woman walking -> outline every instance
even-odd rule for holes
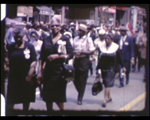
[[[113,87],[114,83],[115,71],[116,64],[118,60],[119,64],[123,67],[124,73],[126,70],[125,68],[120,54],[119,47],[116,43],[113,42],[113,35],[109,33],[105,35],[105,42],[99,46],[100,54],[98,63],[97,67],[97,71],[99,68],[101,71],[101,73],[100,73],[102,77],[103,82],[102,82],[104,85],[105,89],[104,94],[104,98],[103,102],[102,107],[106,107],[106,103],[110,102],[111,100],[112,102],[112,97],[110,91],[110,87]]]
[[[64,102],[66,102],[66,88],[67,80],[66,82],[63,74],[62,67],[62,66],[65,60],[67,59],[71,59],[73,56],[73,50],[70,42],[68,38],[60,33],[61,28],[60,24],[60,20],[57,18],[53,18],[51,22],[51,26],[52,34],[46,38],[43,42],[42,49],[41,48],[40,64],[39,73],[37,77],[38,81],[41,81],[41,78],[43,78],[43,99],[46,103],[47,110],[49,111],[49,112],[53,110],[53,102],[55,102],[61,110],[64,110]],[[63,48],[62,47],[66,49],[63,51],[59,48]],[[45,64],[44,70],[43,68],[44,62]]]

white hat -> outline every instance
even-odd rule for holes
[[[123,26],[120,26],[119,30],[122,31],[128,31],[127,27]]]
[[[71,32],[65,32],[64,35],[69,35],[72,39],[72,35]]]
[[[102,29],[100,30],[99,31],[99,35],[105,35],[106,33],[106,31]]]
[[[71,22],[70,25],[75,25],[74,22]]]
[[[80,29],[86,32],[87,30],[87,26],[83,24],[80,24],[79,26],[79,30]]]

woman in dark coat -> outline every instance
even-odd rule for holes
[[[9,46],[8,51],[9,67],[10,69],[8,83],[7,106],[8,110],[13,109],[13,105],[19,103],[23,103],[23,110],[27,111],[29,107],[29,103],[35,101],[35,88],[32,79],[32,75],[34,74],[36,63],[36,55],[35,50],[33,45],[27,42],[22,39],[24,34],[23,35],[23,30],[19,28],[14,29],[14,33],[15,43]]]
[[[112,98],[110,92],[110,87],[113,87],[114,84],[115,70],[117,64],[115,63],[119,62],[123,68],[124,71],[126,71],[125,67],[120,54],[119,47],[116,43],[113,42],[113,35],[111,34],[107,34],[105,37],[105,42],[99,46],[100,54],[99,58],[99,62],[97,66],[97,70],[99,69],[101,70],[101,74],[103,82],[105,89],[104,96],[104,100],[102,106],[103,107],[105,107],[107,102],[113,101],[112,100]]]
[[[57,102],[56,103],[60,109],[60,110],[64,110],[64,102],[66,102],[66,82],[62,70],[62,66],[66,58],[67,59],[71,59],[73,56],[73,49],[68,38],[60,33],[61,28],[60,25],[60,20],[57,18],[53,18],[51,22],[51,24],[52,34],[43,41],[43,43],[41,51],[40,66],[39,73],[37,77],[37,78],[40,82],[42,77],[43,79],[43,99],[46,103],[46,106],[48,111],[52,111],[53,103],[53,102]],[[60,47],[61,45],[67,49],[63,51],[61,51]],[[44,70],[43,68],[44,62],[45,64]]]

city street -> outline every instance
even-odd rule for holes
[[[2,21],[2,37],[3,51],[2,57],[4,62],[2,71],[1,80],[2,90],[1,94],[4,95],[5,101],[7,101],[7,97],[8,77],[9,77],[16,82],[9,82],[10,87],[9,91],[8,98],[20,99],[25,104],[15,104],[12,111],[12,105],[9,106],[9,100],[8,101],[8,105],[2,104],[9,110],[10,106],[10,111],[6,111],[6,115],[21,116],[119,116],[144,116],[149,114],[149,84],[148,67],[145,75],[145,66],[148,66],[147,59],[148,61],[148,40],[149,30],[147,26],[149,26],[149,16],[148,11],[149,6],[146,4],[138,5],[140,4],[119,4],[113,5],[93,4],[77,4],[73,5],[67,4],[23,4],[3,4],[6,9],[7,13],[5,17]],[[81,105],[80,104],[80,100],[77,105],[78,94],[73,81],[67,81],[66,94],[67,101],[63,104],[59,104],[53,103],[53,111],[47,111],[46,103],[42,99],[39,87],[35,89],[31,87],[31,91],[27,83],[22,80],[30,81],[33,74],[31,69],[35,68],[35,73],[37,74],[37,70],[41,70],[38,63],[36,67],[34,65],[35,59],[31,59],[36,56],[38,61],[41,60],[45,67],[45,73],[52,73],[50,74],[44,74],[44,81],[48,87],[43,86],[47,92],[61,91],[64,90],[58,88],[66,88],[58,81],[55,80],[55,76],[64,75],[58,70],[62,58],[66,60],[72,56],[78,57],[77,63],[77,67],[86,71],[88,66],[88,60],[87,55],[92,60],[93,74],[91,75],[89,70],[88,78],[86,84],[85,91]],[[129,77],[129,84],[126,85],[126,76],[124,76],[124,87],[120,87],[119,75],[116,74],[115,79],[114,86],[110,88],[110,91],[103,86],[103,90],[96,96],[92,95],[92,88],[96,75],[95,71],[96,65],[96,60],[91,55],[95,49],[99,49],[100,54],[97,56],[101,58],[97,63],[101,63],[98,67],[107,71],[108,68],[114,67],[118,61],[122,63],[128,73],[130,65],[129,64],[133,65],[134,61],[137,67],[141,66],[140,71],[136,70],[134,72],[131,70]],[[30,99],[30,93],[34,93],[32,95],[33,98],[35,92],[35,102],[31,102],[28,111],[25,106],[28,106],[27,99]],[[113,98],[105,106],[103,103],[105,97]],[[123,63],[118,57],[119,50],[121,52]],[[111,77],[108,71],[105,77]],[[131,59],[131,63],[127,61]],[[62,85],[62,86],[57,87],[57,85]],[[31,45],[32,50],[29,49]],[[116,42],[119,46],[115,45]]]
[[[112,102],[106,104],[106,106],[104,109],[101,105],[103,101],[104,94],[104,90],[96,96],[93,96],[91,92],[91,90],[95,77],[95,73],[93,76],[89,76],[86,87],[85,94],[83,100],[83,104],[81,105],[77,105],[77,92],[73,83],[71,82],[67,84],[67,101],[64,106],[66,111],[78,111],[76,112],[85,111],[96,111],[94,112],[101,111],[110,111],[114,112],[127,111],[141,111],[145,108],[146,90],[145,82],[143,82],[143,80],[144,68],[142,67],[140,72],[131,72],[130,77],[130,81],[128,85],[126,85],[122,88],[118,88],[119,84],[119,79],[117,78],[115,79],[115,83],[113,88],[111,88]],[[40,111],[46,111],[46,105],[44,101],[40,98],[40,93],[38,87],[36,90],[36,99],[35,103],[30,103],[30,107],[29,109],[35,111],[33,110]],[[14,110],[21,110],[22,108],[22,104],[15,104],[14,106]],[[58,106],[54,103],[53,102],[53,107],[54,111],[59,112],[59,110]]]

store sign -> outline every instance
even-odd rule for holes
[[[50,15],[50,12],[48,11],[40,10],[39,14],[46,15]]]
[[[30,16],[28,17],[33,17],[33,7],[31,6],[26,7],[28,6],[18,6],[17,9],[17,16],[21,17],[25,17]]]
[[[113,5],[112,7],[105,6],[103,7],[99,7],[99,11],[101,12],[112,13],[116,13],[116,9]]]
[[[110,7],[108,10],[109,13],[116,13],[116,8],[114,7]]]

